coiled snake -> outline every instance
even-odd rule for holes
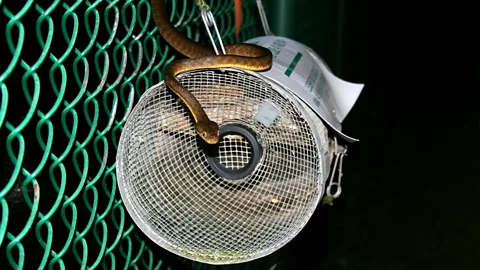
[[[151,3],[153,18],[161,36],[176,50],[190,59],[186,59],[176,60],[166,67],[164,71],[164,80],[166,85],[185,103],[195,119],[195,125],[196,131],[201,138],[209,144],[217,144],[219,141],[219,127],[216,122],[211,121],[198,101],[176,78],[178,74],[191,71],[203,69],[222,68],[235,68],[256,71],[261,71],[269,69],[272,64],[272,53],[268,49],[252,44],[230,44],[225,46],[226,55],[215,55],[213,50],[199,43],[193,41],[176,29],[167,16],[164,0],[152,0]],[[203,0],[196,0],[197,4],[200,8],[209,8]]]

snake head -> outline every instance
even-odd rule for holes
[[[209,144],[217,144],[219,141],[219,128],[218,124],[212,121],[200,121],[196,123],[196,130],[200,137]]]

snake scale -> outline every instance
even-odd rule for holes
[[[258,45],[241,43],[242,44],[230,44],[225,46],[226,55],[216,55],[212,49],[192,40],[176,29],[169,19],[167,14],[164,0],[152,0],[151,3],[153,19],[161,35],[166,42],[180,53],[189,58],[177,60],[166,66],[164,72],[164,80],[166,85],[185,103],[195,119],[195,128],[197,133],[203,140],[209,144],[217,144],[219,141],[219,127],[217,123],[210,120],[208,116],[194,95],[190,92],[177,80],[176,76],[181,73],[204,69],[223,68],[235,68],[256,71],[263,71],[269,69],[272,64],[272,53],[267,49]],[[203,0],[196,0],[197,4],[200,8],[209,8]]]

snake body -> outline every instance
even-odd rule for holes
[[[201,105],[192,93],[191,93],[177,80],[176,76],[181,73],[204,69],[221,68],[235,68],[256,71],[263,71],[269,69],[272,64],[272,53],[268,49],[252,44],[230,44],[225,46],[226,55],[216,55],[212,49],[190,39],[175,28],[169,20],[166,10],[164,0],[152,0],[152,13],[154,21],[161,35],[167,43],[179,52],[189,58],[186,59],[176,60],[166,67],[164,71],[164,80],[166,85],[185,103],[195,119],[195,127],[198,134],[203,140],[210,144],[217,144],[219,141],[219,127],[217,123],[210,120]],[[203,1],[197,0],[197,5]]]

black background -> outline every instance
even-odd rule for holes
[[[480,118],[480,45],[478,38],[480,31],[480,20],[475,8],[458,2],[428,3],[393,1],[344,1],[344,2],[342,57],[335,67],[332,47],[321,48],[322,42],[310,28],[310,35],[304,37],[304,41],[326,59],[340,77],[351,82],[365,83],[365,87],[356,104],[343,124],[343,132],[361,140],[357,143],[351,144],[344,162],[343,195],[334,202],[334,206],[320,208],[301,233],[281,250],[280,269],[480,269],[480,212],[478,195],[480,190],[479,158]],[[325,18],[312,16],[316,12],[312,9],[301,17],[316,20],[317,28],[325,27]],[[316,1],[303,1],[312,4]]]

